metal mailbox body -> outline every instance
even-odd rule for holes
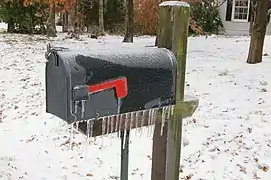
[[[46,75],[46,112],[50,113],[64,120],[69,124],[79,120],[86,120],[94,118],[119,114],[176,104],[175,103],[177,63],[174,54],[169,50],[162,48],[127,48],[123,49],[103,50],[78,51],[66,49],[60,50],[52,48],[47,52]],[[97,88],[100,84],[109,85],[108,88],[101,89],[100,92]],[[117,83],[125,87],[119,87],[119,93],[117,89]],[[96,88],[97,92],[90,91]]]

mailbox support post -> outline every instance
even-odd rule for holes
[[[165,180],[166,178],[166,153],[167,135],[167,122],[164,122],[163,132],[161,135],[162,119],[162,114],[161,110],[159,110],[157,115],[158,115],[156,120],[155,122],[153,138],[152,155],[152,163],[151,180]],[[170,9],[166,8],[159,8],[159,27],[157,41],[158,48],[166,48],[170,50],[172,49],[172,23],[170,19],[171,19]]]
[[[185,110],[182,106],[184,103],[185,76],[186,67],[187,45],[188,33],[189,19],[190,7],[188,3],[182,2],[177,3],[163,3],[159,6],[162,8],[171,8],[173,24],[172,45],[172,50],[176,57],[177,61],[177,71],[176,94],[176,102],[174,114],[172,119],[168,123],[168,134],[167,151],[166,180],[179,180],[179,174],[182,140],[182,121],[183,111]]]
[[[171,119],[167,123],[167,135],[163,134],[161,137],[155,130],[153,139],[152,174],[152,180],[178,180],[179,178],[180,158],[181,154],[182,126],[182,119],[184,114],[186,114],[187,109],[184,104],[185,71],[186,67],[187,43],[188,33],[189,17],[190,7],[188,3],[183,2],[169,1],[165,1],[159,5],[159,22],[158,43],[158,47],[163,47],[172,50],[176,57],[177,61],[177,72],[176,95],[176,103],[175,107],[174,114]],[[155,126],[157,126],[157,132],[159,127],[161,127],[160,119],[157,119]]]
[[[124,130],[120,132],[121,142],[121,169],[120,180],[128,180],[128,169],[129,165],[128,167],[129,161],[129,139],[130,131],[128,130],[125,132]]]

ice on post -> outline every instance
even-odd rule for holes
[[[76,123],[76,127],[89,136],[96,136],[111,133],[125,129],[131,129],[154,124],[155,116],[157,112],[158,108],[174,106],[175,102],[176,84],[176,60],[174,54],[169,50],[162,48],[130,48],[105,50],[101,49],[99,51],[95,50],[81,51],[63,48],[52,48],[48,49],[47,55],[46,72],[46,111],[64,120],[69,124]],[[87,132],[87,126],[93,128]],[[166,108],[168,112],[173,108]],[[163,120],[167,117],[163,113]]]

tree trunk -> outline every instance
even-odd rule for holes
[[[133,0],[126,0],[126,16],[125,20],[126,30],[125,36],[123,42],[126,42],[133,43],[133,29],[134,19],[133,21],[134,15],[133,4]]]
[[[155,46],[158,46],[158,36],[156,36],[155,42]]]
[[[56,33],[55,18],[55,4],[53,0],[52,3],[50,6],[49,17],[48,16],[47,27],[47,36],[51,37],[55,37],[57,36]]]
[[[15,30],[15,26],[12,18],[11,18],[8,23],[7,33],[8,32],[9,33],[13,33]]]
[[[266,32],[268,17],[267,18],[268,6],[268,1],[266,0],[257,0],[256,3],[255,10],[255,14],[254,21],[252,27],[252,31],[250,43],[249,52],[247,60],[247,63],[252,64],[261,63],[262,61],[262,57],[264,41]]]
[[[103,36],[105,34],[104,31],[104,0],[99,0],[99,25],[98,36]]]
[[[253,34],[252,33],[253,24],[255,15],[255,6],[256,8],[255,4],[255,0],[251,0],[251,5],[250,10],[251,8],[250,19],[250,24],[249,31],[249,35]]]
[[[68,14],[66,11],[64,14],[63,12],[62,21],[62,32],[68,32]]]

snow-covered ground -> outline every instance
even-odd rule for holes
[[[0,32],[6,31],[7,29],[7,24],[5,23],[0,22]]]
[[[256,179],[271,180],[271,132],[271,70],[271,57],[267,55],[261,64],[249,65],[245,63],[247,55],[249,41],[249,37],[222,37],[212,36],[207,38],[203,37],[189,37],[186,93],[196,95],[200,100],[200,105],[193,117],[184,120],[184,133],[190,143],[182,149],[182,170],[180,179],[205,180],[249,180]],[[45,60],[44,55],[47,43],[80,49],[85,48],[107,48],[121,46],[140,46],[153,45],[155,37],[141,37],[135,38],[135,44],[123,45],[121,42],[123,37],[107,36],[97,40],[82,37],[80,41],[65,38],[63,34],[58,37],[49,40],[45,37],[36,36],[0,34],[0,107],[2,124],[0,122],[0,180],[77,180],[81,179],[98,180],[118,179],[120,167],[120,141],[115,135],[97,139],[89,145],[86,152],[85,137],[80,134],[75,134],[73,150],[69,150],[69,146],[66,142],[69,138],[69,126],[61,120],[45,112]],[[142,137],[132,134],[130,148],[130,161],[129,174],[130,180],[149,180],[151,169],[151,154],[152,140],[145,132]],[[271,37],[266,37],[265,52],[271,56]]]

